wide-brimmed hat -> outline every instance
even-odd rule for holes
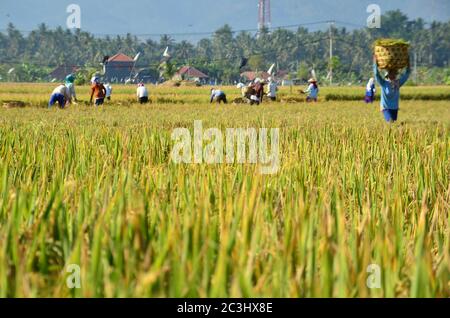
[[[308,80],[308,83],[317,83],[317,80],[313,78],[312,78]]]

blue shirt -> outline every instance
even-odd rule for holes
[[[305,92],[310,94],[308,96],[315,99],[318,98],[319,88],[313,84],[310,84],[308,88]]]
[[[379,71],[378,67],[376,63],[374,63],[374,73],[377,80],[381,87],[381,105],[383,109],[397,110],[399,109],[400,89],[406,82],[408,80],[410,73],[410,68],[408,67],[407,71],[401,76],[399,80],[392,81],[384,79],[381,75]]]

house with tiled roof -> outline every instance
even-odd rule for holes
[[[135,63],[134,59],[122,53],[118,53],[108,59],[104,65],[104,81],[109,82],[118,83],[122,83],[127,81],[132,75]]]
[[[279,81],[285,80],[288,76],[290,72],[281,70],[276,72],[276,74],[272,75],[271,75],[267,72],[263,71],[259,72],[249,71],[241,73],[241,78],[244,82],[247,81],[253,81],[257,78],[264,79],[262,80],[268,81],[268,79],[272,77],[274,80]]]
[[[259,78],[267,81],[270,77],[271,77],[269,73],[262,71],[263,72],[246,71],[248,72],[244,72],[241,74],[241,78],[245,80],[243,81],[253,81],[257,78]]]
[[[210,77],[194,67],[190,66],[183,66],[176,72],[175,77],[176,79],[183,80],[201,81],[206,79]]]

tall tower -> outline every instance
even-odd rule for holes
[[[258,28],[260,31],[264,28],[270,28],[271,24],[271,15],[270,0],[259,0],[258,9]]]

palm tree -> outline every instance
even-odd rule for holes
[[[159,46],[160,44],[160,50],[164,50],[167,47],[171,47],[175,43],[174,39],[173,39],[168,35],[162,35],[160,39]]]

